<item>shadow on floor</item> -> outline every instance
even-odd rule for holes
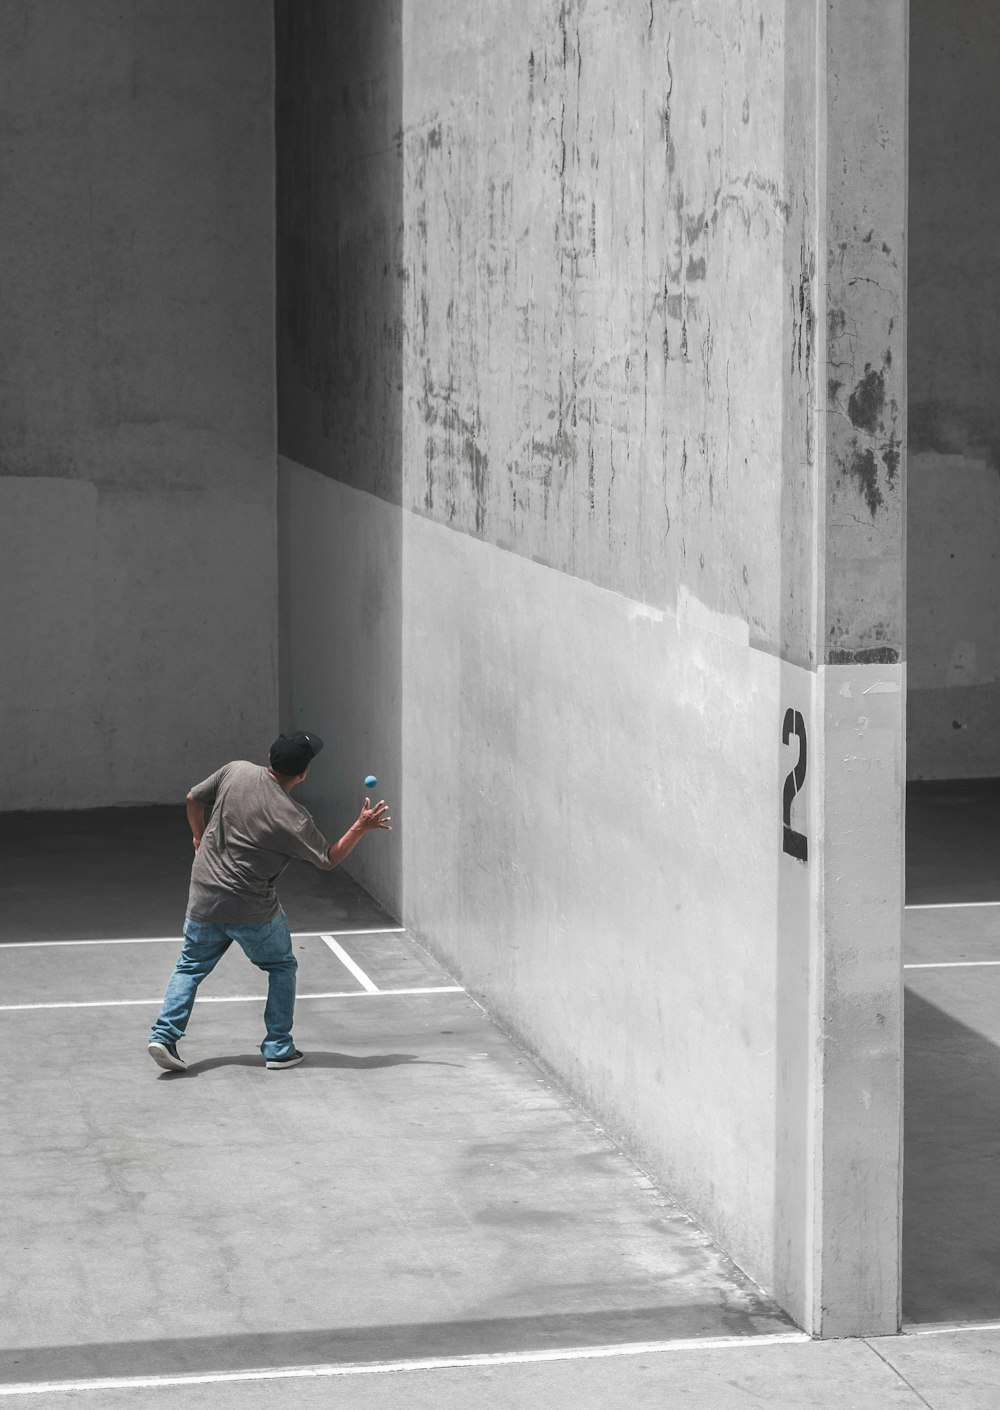
[[[21,1348],[5,1352],[0,1375],[0,1384],[122,1376],[207,1373],[233,1368],[258,1369],[325,1364],[365,1364],[383,1361],[620,1344],[719,1335],[719,1306],[698,1303],[509,1317],[323,1330],[259,1333],[80,1346]],[[768,1325],[759,1326],[757,1309],[725,1313],[726,1334],[751,1338],[764,1332],[795,1332],[794,1324],[780,1320],[762,1302],[760,1313]]]
[[[909,905],[950,904],[1000,900],[1000,779],[910,782],[907,786],[906,827],[906,900]]]
[[[1000,1321],[1000,1047],[908,989],[906,996],[905,1140],[903,1223],[903,1316],[905,1323]]]
[[[0,869],[5,879],[0,897],[0,942],[157,937],[181,935],[193,853],[190,832],[182,806],[0,814]],[[398,923],[342,869],[324,873],[303,863],[292,862],[279,883],[279,894],[293,931],[393,927]]]
[[[290,1070],[314,1069],[365,1070],[407,1065],[430,1065],[463,1068],[466,1064],[424,1059],[412,1054],[376,1054],[363,1056],[334,1052],[319,1052],[310,1050],[300,1068]],[[225,1056],[193,1062],[184,1071],[161,1071],[160,1081],[184,1079],[218,1069],[235,1066],[265,1069],[263,1058],[259,1052]],[[269,1080],[275,1080],[276,1073],[268,1072]]]

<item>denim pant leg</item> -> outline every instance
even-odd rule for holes
[[[198,920],[187,917],[184,928],[185,942],[173,974],[168,984],[162,1008],[151,1032],[151,1041],[175,1042],[184,1036],[196,996],[198,985],[214,968],[231,943],[223,928],[211,922]]]
[[[290,933],[284,912],[280,910],[278,916],[266,926],[226,926],[226,933],[239,944],[251,961],[268,975],[268,995],[264,1016],[266,1035],[260,1050],[266,1058],[282,1058],[295,1050],[291,1035],[295,1005],[297,961],[293,953]]]

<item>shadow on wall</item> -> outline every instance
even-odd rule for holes
[[[1000,1207],[997,1191],[1000,1146],[1000,1046],[907,989],[905,1016],[906,1045],[905,1186],[903,1236],[903,1318],[910,1323],[995,1321],[1000,1315]]]
[[[391,504],[401,504],[402,264],[403,206],[401,0],[372,0],[366,4],[331,5],[325,0],[278,0],[276,7],[277,302],[279,449],[282,455]]]
[[[279,471],[280,674],[282,725],[316,729],[328,742],[302,793],[322,829],[336,836],[356,817],[369,772],[378,776],[377,796],[390,800],[396,832],[364,840],[346,867],[394,915],[402,912],[399,830],[403,817],[401,740],[402,418],[403,241],[401,0],[332,5],[323,0],[278,0],[275,7],[277,202],[277,359]]]

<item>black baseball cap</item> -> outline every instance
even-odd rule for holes
[[[289,777],[293,777],[305,771],[314,757],[323,747],[323,740],[313,733],[295,732],[290,734],[283,733],[272,743],[269,753],[270,766],[277,772]]]

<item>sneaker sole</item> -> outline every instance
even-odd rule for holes
[[[148,1053],[162,1069],[174,1071],[181,1071],[187,1069],[187,1064],[184,1060],[179,1058],[175,1059],[162,1044],[150,1043],[147,1049]]]
[[[296,1066],[303,1062],[304,1058],[304,1054],[300,1054],[296,1056],[288,1059],[266,1059],[266,1068],[274,1070],[289,1068]]]

